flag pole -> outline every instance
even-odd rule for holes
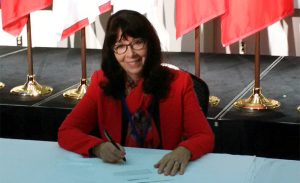
[[[257,32],[255,36],[255,80],[254,87],[252,91],[252,95],[249,98],[245,99],[241,99],[234,103],[235,108],[240,108],[254,110],[261,110],[272,109],[280,107],[280,102],[277,101],[272,99],[268,99],[263,96],[261,87],[260,86],[260,32]]]
[[[27,59],[28,69],[27,80],[25,84],[23,85],[18,86],[11,89],[10,93],[17,95],[25,96],[29,96],[34,97],[38,96],[51,94],[51,93],[53,90],[53,88],[46,86],[41,85],[35,80],[35,76],[33,70],[33,63],[32,48],[31,29],[31,25],[30,14],[28,14],[27,29]]]
[[[200,26],[197,26],[195,29],[195,55],[194,59],[195,69],[195,75],[200,78]]]
[[[195,76],[199,77],[200,79],[200,25],[195,28],[195,55],[194,59],[195,67]],[[209,104],[213,107],[214,107],[218,105],[220,101],[219,97],[215,96],[209,96]]]
[[[68,90],[64,93],[63,94],[64,97],[67,98],[79,100],[84,96],[88,87],[86,68],[86,40],[85,27],[81,29],[81,59],[82,77],[80,81],[80,85],[77,88]]]

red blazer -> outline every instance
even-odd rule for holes
[[[176,70],[171,70],[175,73],[175,78],[171,85],[171,89],[167,97],[159,102],[160,125],[162,140],[162,148],[172,150],[179,146],[185,147],[191,151],[192,155],[192,161],[213,150],[214,142],[214,136],[206,118],[203,113],[194,90],[192,81],[188,73]],[[99,86],[100,81],[106,80],[103,71],[99,70],[93,74],[91,83],[85,95],[72,111],[66,118],[59,129],[58,136],[58,143],[64,149],[78,153],[84,156],[88,156],[89,150],[93,147],[107,140],[104,135],[103,130],[107,129],[116,142],[121,143],[122,114],[121,101],[105,95],[103,91]],[[126,99],[129,110],[134,110],[130,103],[132,101],[134,105],[139,104],[140,100],[150,97],[140,92],[131,91]],[[100,134],[102,138],[95,137],[88,134],[98,125]],[[142,91],[142,81],[140,81],[136,89]],[[131,94],[135,97],[135,100],[130,100]]]

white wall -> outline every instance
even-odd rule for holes
[[[176,40],[175,17],[175,0],[142,0],[156,3],[156,7],[149,10],[146,15],[156,28],[160,37],[164,50],[178,52],[182,51],[193,52],[194,50],[194,32],[191,32]],[[262,54],[271,55],[295,55],[300,56],[300,26],[299,8],[293,17],[288,18],[272,25],[266,30],[262,31],[261,36],[262,43],[261,46]],[[32,32],[32,44],[36,47],[80,47],[80,36],[79,32],[62,41],[57,42],[53,35],[53,29],[55,26],[55,21],[53,20],[52,11],[48,10],[41,11],[38,11],[31,14]],[[225,48],[222,47],[220,41],[220,29],[219,20],[218,18],[201,26],[201,43],[200,47],[202,52],[233,53],[240,53],[239,43],[233,44],[229,47]],[[87,48],[92,48],[101,49],[105,34],[104,29],[111,12],[102,15],[92,24],[86,28]],[[6,33],[1,29],[0,32],[0,45],[7,45],[16,46],[16,38]],[[246,44],[246,54],[250,54],[254,53],[254,36],[251,36],[242,41]],[[26,46],[26,27],[21,34],[23,42],[23,46]],[[295,7],[300,7],[300,0],[295,0]]]
[[[300,9],[300,0],[294,0],[294,6],[295,8]]]

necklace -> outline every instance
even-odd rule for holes
[[[125,84],[126,90],[126,94],[129,94],[131,90],[135,88],[136,87],[138,82],[135,82],[131,77],[127,76],[126,85]]]
[[[126,88],[131,89],[135,88],[137,85],[138,81],[133,80],[131,77],[127,76],[126,84]]]

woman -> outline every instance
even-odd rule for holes
[[[134,11],[122,10],[111,16],[107,26],[102,55],[102,69],[95,72],[88,90],[84,97],[67,117],[59,129],[58,142],[62,148],[87,156],[97,156],[106,162],[115,163],[125,158],[125,152],[123,146],[168,149],[172,151],[155,164],[158,172],[167,175],[183,174],[190,160],[194,160],[213,150],[214,136],[202,111],[195,94],[192,81],[187,73],[161,66],[162,56],[159,40],[155,30],[149,21],[142,15]],[[106,129],[120,148],[115,147],[104,134]],[[99,133],[100,138],[89,134],[96,128]]]

